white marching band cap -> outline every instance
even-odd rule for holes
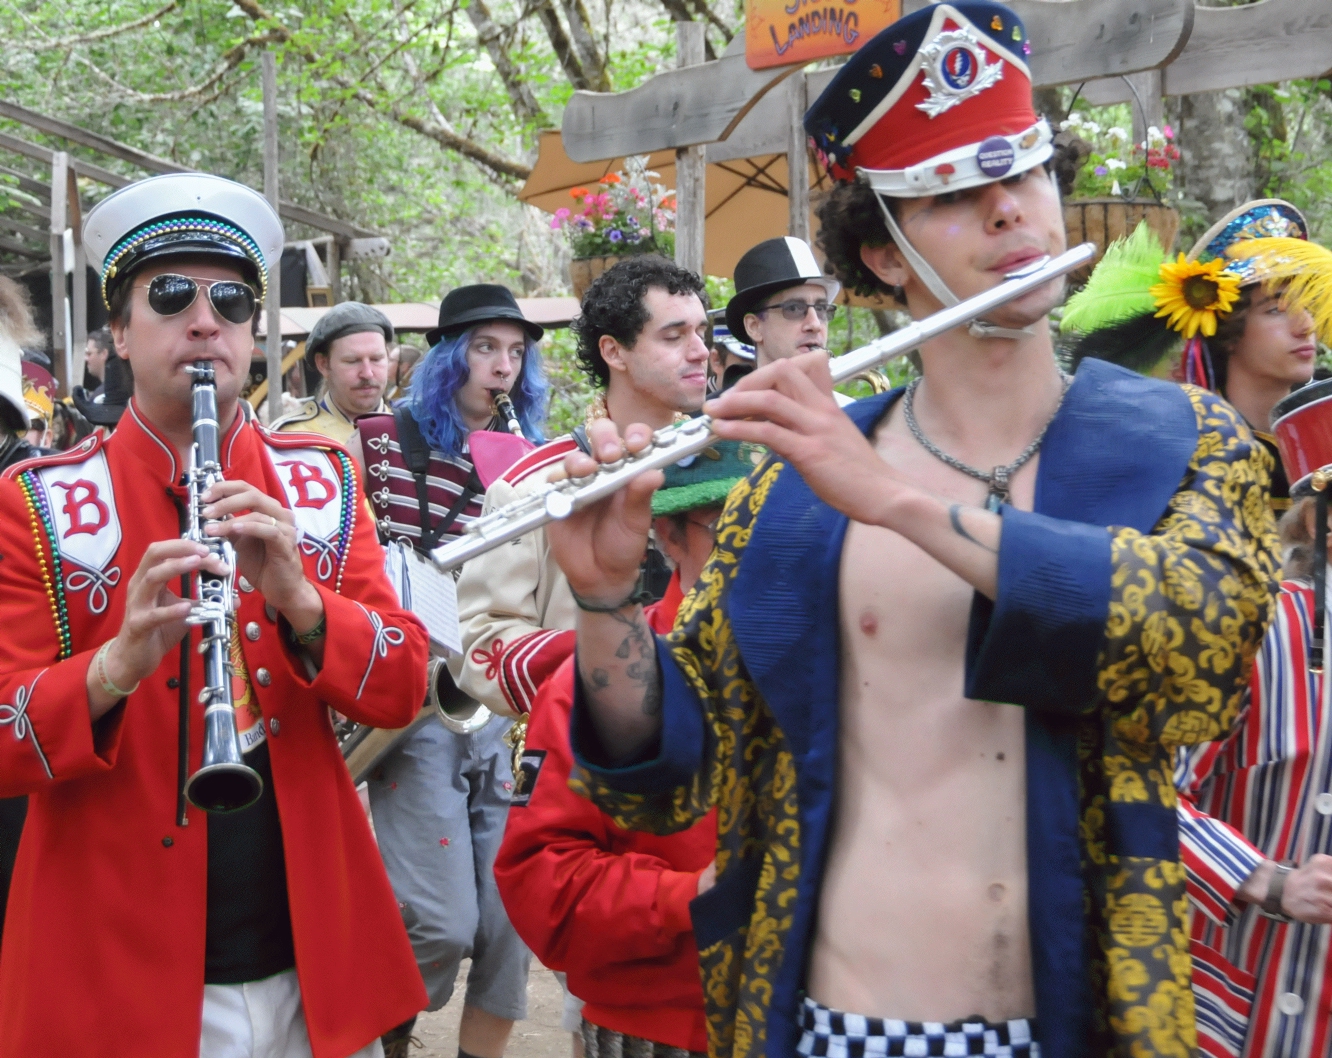
[[[207,173],[180,173],[149,177],[117,190],[93,207],[84,220],[82,239],[90,264],[99,271],[103,300],[109,304],[111,294],[121,281],[150,259],[191,255],[224,257],[238,264],[258,284],[261,300],[266,290],[268,272],[280,259],[284,238],[281,220],[266,198],[248,186]]]

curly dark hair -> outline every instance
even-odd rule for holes
[[[874,192],[866,181],[859,178],[851,182],[837,184],[816,203],[815,211],[821,225],[816,244],[826,257],[825,267],[851,292],[864,297],[887,293],[899,304],[906,306],[901,288],[889,286],[864,264],[860,255],[861,246],[881,247],[892,242]],[[893,200],[886,199],[890,209],[896,209]]]
[[[702,278],[697,274],[655,254],[642,254],[630,257],[618,263],[595,279],[583,296],[580,313],[570,324],[577,339],[577,356],[580,366],[598,387],[605,388],[609,382],[609,369],[600,352],[600,338],[608,334],[626,348],[633,348],[650,316],[645,304],[645,295],[649,289],[661,289],[672,295],[694,293],[706,308],[710,306]]]

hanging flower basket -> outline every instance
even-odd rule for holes
[[[1167,251],[1171,250],[1180,225],[1180,216],[1177,210],[1151,199],[1128,199],[1117,197],[1066,200],[1063,209],[1069,247],[1091,241],[1098,247],[1095,261],[1078,272],[1070,275],[1070,281],[1077,283],[1086,277],[1111,243],[1132,233],[1144,220]]]
[[[569,277],[574,297],[581,300],[592,282],[604,272],[625,258],[621,255],[609,255],[573,259],[569,263]]]

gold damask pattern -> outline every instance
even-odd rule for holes
[[[1098,666],[1099,693],[1078,732],[1087,920],[1102,957],[1092,965],[1098,1038],[1086,1053],[1124,1058],[1189,1058],[1196,1053],[1183,867],[1175,860],[1120,856],[1108,847],[1107,804],[1176,806],[1170,766],[1175,747],[1217,737],[1231,726],[1240,705],[1244,679],[1270,616],[1278,566],[1275,526],[1266,499],[1269,458],[1233,410],[1209,392],[1186,386],[1199,426],[1199,440],[1184,480],[1150,537],[1129,529],[1112,530],[1112,590],[1105,645]],[[755,910],[747,926],[700,952],[712,1058],[749,1058],[763,1054],[772,982],[796,902],[801,838],[792,759],[785,738],[747,676],[722,605],[755,520],[782,466],[770,460],[732,492],[719,527],[718,547],[682,608],[669,643],[676,662],[698,692],[706,714],[703,770],[690,785],[651,796],[622,793],[578,770],[570,783],[605,809],[621,826],[664,833],[681,830],[718,805],[718,883],[741,862],[761,864]]]
[[[1182,486],[1150,536],[1122,528],[1112,538],[1112,592],[1105,647],[1099,662],[1099,703],[1083,724],[1079,739],[1084,857],[1089,863],[1091,925],[1105,960],[1094,968],[1096,990],[1105,997],[1097,1025],[1115,1056],[1146,1055],[1187,1058],[1196,1052],[1184,869],[1179,862],[1116,855],[1108,848],[1107,803],[1156,805],[1173,811],[1177,803],[1171,764],[1176,748],[1218,738],[1230,729],[1241,707],[1249,669],[1271,617],[1279,568],[1279,546],[1267,493],[1271,458],[1231,406],[1205,390],[1185,386],[1199,424],[1199,440]]]

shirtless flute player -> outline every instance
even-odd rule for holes
[[[579,605],[573,783],[625,826],[672,833],[718,806],[717,885],[692,904],[714,1056],[956,1053],[1056,1057],[1196,1053],[1185,910],[1170,764],[1172,751],[1229,729],[1241,701],[1241,683],[1270,615],[1276,564],[1266,456],[1239,415],[1217,397],[1088,360],[1072,378],[1057,366],[1046,316],[1064,295],[1058,280],[922,346],[923,378],[907,387],[838,409],[824,353],[808,353],[760,368],[707,406],[720,437],[766,445],[771,455],[729,496],[712,556],[669,637],[653,636],[632,596],[659,475],[649,474],[546,531]],[[807,114],[804,124],[837,186],[820,207],[821,246],[837,279],[860,292],[893,292],[916,319],[985,290],[1066,243],[1047,126],[1031,109],[1026,29],[1007,6],[976,0],[926,7],[888,28],[853,57]],[[647,443],[647,427],[594,424],[592,454],[567,456],[566,472],[580,476]]]

